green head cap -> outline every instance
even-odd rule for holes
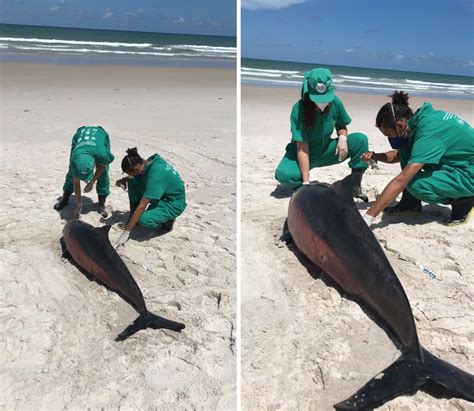
[[[302,100],[307,92],[311,100],[315,103],[328,103],[334,101],[334,85],[331,71],[325,68],[316,68],[304,73],[304,78],[301,93]]]
[[[73,165],[75,169],[76,173],[75,173],[78,178],[82,181],[90,181],[93,176],[94,164],[95,164],[93,156],[86,154],[82,153],[74,156],[73,159]]]

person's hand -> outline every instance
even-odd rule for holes
[[[303,185],[310,185],[310,182],[308,181],[306,181],[301,184]]]
[[[344,135],[340,135],[338,139],[337,145],[336,147],[335,154],[339,156],[338,157],[339,161],[342,161],[347,157],[348,153],[347,137]]]
[[[80,202],[76,204],[76,206],[74,214],[75,218],[79,219],[81,214],[82,208],[82,203]]]
[[[364,152],[361,156],[360,159],[365,162],[369,162],[371,160],[375,161],[375,152],[373,151],[366,151],[368,152]]]
[[[86,193],[90,192],[93,188],[94,184],[94,180],[91,180],[91,181],[87,183],[84,189],[85,194]]]
[[[117,249],[120,247],[125,245],[125,244],[128,240],[130,235],[130,231],[126,231],[124,230],[120,236],[116,244],[115,244],[114,248]]]
[[[124,190],[128,189],[127,188],[128,177],[125,177],[116,181],[116,185]]]
[[[370,228],[375,218],[367,214],[367,212],[364,213],[362,212],[361,211],[361,215],[368,227]]]

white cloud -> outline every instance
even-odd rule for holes
[[[347,48],[349,49],[345,49],[345,52],[349,54],[353,52],[354,51],[353,48]]]
[[[139,10],[133,11],[129,11],[124,14],[128,17],[138,17],[142,15],[143,15],[144,12],[142,8],[137,9]]]
[[[242,8],[253,10],[262,9],[280,9],[289,7],[293,5],[304,3],[307,1],[305,0],[242,0],[242,5],[241,3]]]
[[[113,13],[111,9],[109,7],[105,12],[103,18],[105,18],[105,19],[109,18],[113,16]]]
[[[405,57],[405,55],[401,52],[399,52],[394,56],[395,60],[399,61],[404,59]]]
[[[59,10],[59,6],[53,6],[49,8],[50,12],[54,13]]]

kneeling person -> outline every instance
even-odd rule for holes
[[[125,188],[128,184],[128,192],[130,204],[130,218],[116,245],[116,249],[125,244],[136,224],[149,228],[156,228],[161,227],[168,230],[172,229],[175,219],[183,212],[186,207],[184,184],[176,170],[167,162],[156,153],[146,160],[140,157],[136,148],[127,149],[127,154],[122,161],[122,170],[129,176],[117,181],[116,185]]]

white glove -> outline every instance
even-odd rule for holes
[[[80,202],[76,204],[76,206],[74,214],[75,218],[79,219],[80,217],[80,216],[82,209],[82,203]]]
[[[125,244],[128,240],[130,235],[130,231],[126,231],[124,230],[120,236],[116,244],[115,244],[114,248],[117,249],[121,246],[124,246]]]
[[[337,145],[336,147],[335,154],[339,156],[338,157],[339,161],[342,161],[347,157],[348,153],[347,137],[344,135],[340,135],[338,139]]]
[[[375,219],[376,218],[369,215],[366,213],[362,214],[361,212],[361,215],[369,228]]]
[[[94,180],[91,180],[91,181],[87,183],[84,189],[85,194],[86,193],[90,192],[93,188],[94,184]]]

